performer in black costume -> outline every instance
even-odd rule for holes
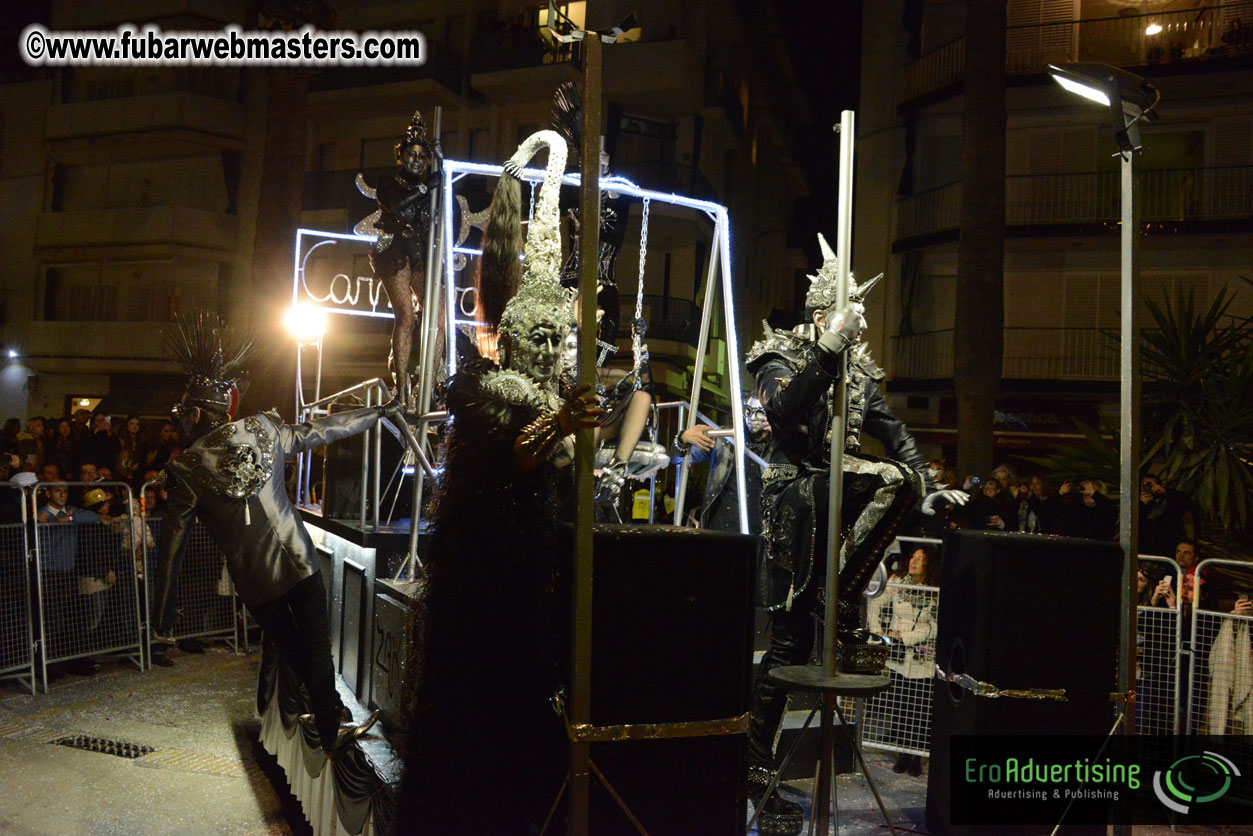
[[[594,426],[601,413],[586,388],[562,391],[560,352],[572,324],[567,294],[559,287],[560,239],[557,228],[557,194],[566,154],[563,139],[548,130],[526,139],[505,169],[515,173],[543,144],[549,147],[548,171],[527,236],[525,270],[517,295],[505,306],[499,328],[499,365],[485,357],[465,363],[448,383],[447,402],[452,417],[444,472],[431,509],[431,534],[423,587],[412,615],[403,776],[395,834],[537,834],[562,784],[566,761],[566,738],[562,722],[549,703],[565,681],[567,596],[557,593],[569,549],[561,549],[558,526],[564,504],[573,497],[569,465],[573,454],[572,432]],[[521,215],[492,218],[479,280],[489,283],[503,280],[518,250]],[[517,181],[507,172],[498,187],[517,189]]]
[[[177,606],[180,570],[196,516],[224,554],[235,589],[265,632],[268,647],[277,650],[307,688],[314,713],[300,718],[307,727],[315,728],[324,749],[330,754],[368,729],[375,718],[360,726],[342,720],[346,710],[337,694],[327,621],[326,594],[309,534],[286,493],[285,464],[298,454],[370,429],[384,413],[397,411],[398,402],[336,414],[301,425],[286,425],[274,411],[232,421],[239,400],[238,376],[251,344],[228,346],[231,340],[215,318],[203,313],[178,322],[166,343],[171,355],[189,374],[186,392],[173,412],[190,447],[169,462],[165,472],[168,501],[161,531],[155,605],[158,638],[169,635],[180,615]]]
[[[425,283],[426,249],[432,220],[430,201],[431,193],[439,187],[443,156],[438,141],[428,137],[421,113],[416,110],[404,136],[395,146],[396,169],[390,174],[375,178],[360,173],[357,179],[359,191],[378,202],[378,210],[357,225],[356,232],[378,236],[370,254],[370,264],[376,278],[385,285],[394,315],[389,366],[396,388],[406,399],[410,384],[413,332],[419,298]]]
[[[769,553],[767,580],[771,611],[771,644],[756,674],[749,739],[750,797],[762,809],[758,826],[760,834],[797,834],[804,820],[801,807],[774,794],[762,799],[773,775],[775,738],[786,703],[786,691],[766,675],[774,667],[808,663],[813,647],[815,623],[825,572],[833,399],[841,354],[847,355],[847,399],[838,612],[839,667],[846,672],[879,672],[885,657],[881,639],[860,628],[860,599],[884,552],[927,486],[923,513],[933,513],[937,499],[963,503],[966,495],[957,491],[935,491],[926,462],[902,422],[893,415],[876,383],[884,377],[859,338],[865,326],[862,298],[877,280],[858,287],[850,276],[849,304],[836,310],[836,258],[824,239],[818,236],[825,261],[806,295],[806,309],[813,321],[790,331],[766,329],[766,338],[753,346],[748,357],[782,460],[775,456],[763,477],[763,530]],[[890,459],[871,456],[859,450],[862,429],[883,443]]]

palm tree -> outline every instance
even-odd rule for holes
[[[1253,322],[1229,314],[1236,295],[1224,286],[1207,309],[1199,310],[1193,293],[1181,294],[1161,304],[1146,298],[1144,304],[1154,323],[1141,332],[1145,381],[1142,403],[1143,470],[1150,471],[1195,501],[1211,553],[1250,558],[1253,536],[1249,531],[1250,499],[1253,489]],[[1033,460],[1061,479],[1090,475],[1117,484],[1117,430],[1107,426],[1104,434],[1081,424],[1082,442]]]

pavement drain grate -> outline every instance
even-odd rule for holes
[[[99,752],[129,759],[139,758],[156,751],[155,747],[145,745],[132,742],[98,737],[82,734],[72,734],[55,739],[49,742],[59,745],[90,751]]]

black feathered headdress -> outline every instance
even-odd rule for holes
[[[552,128],[565,139],[569,150],[569,161],[568,168],[573,171],[578,170],[581,159],[582,116],[581,107],[581,96],[577,85],[571,81],[566,81],[559,86],[554,94],[550,116]]]
[[[227,329],[217,316],[203,310],[178,318],[165,334],[165,348],[170,359],[179,364],[188,375],[185,402],[231,413],[238,399],[238,385],[243,375],[242,367],[253,349],[253,340],[241,338]]]

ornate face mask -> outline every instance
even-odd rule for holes
[[[502,362],[509,368],[528,373],[538,381],[551,381],[560,369],[561,347],[571,328],[572,316],[568,296],[559,283],[561,248],[558,226],[558,193],[566,159],[565,141],[553,131],[540,131],[525,140],[506,166],[506,170],[518,171],[541,147],[548,146],[549,160],[526,241],[524,271],[519,291],[504,308],[498,331]],[[548,329],[543,342],[553,344],[543,350],[550,356],[541,365],[534,364],[539,357],[538,346],[532,347],[533,335],[540,329]],[[531,374],[531,369],[545,369],[542,374]]]
[[[564,337],[559,328],[547,323],[539,323],[532,328],[527,336],[511,355],[510,369],[526,374],[539,384],[555,379],[560,370],[560,362]]]
[[[407,173],[414,176],[423,176],[429,168],[429,154],[423,146],[415,144],[404,149],[400,156],[400,163]]]

